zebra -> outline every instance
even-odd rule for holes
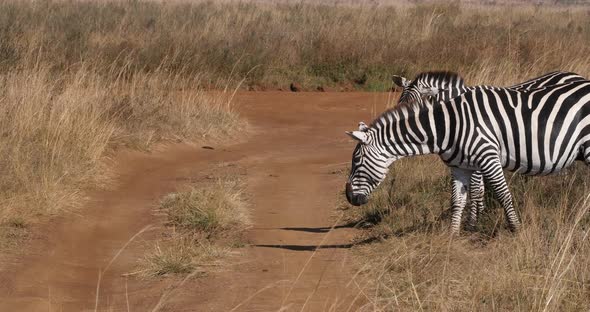
[[[353,152],[351,169],[345,190],[347,201],[357,206],[367,203],[371,192],[383,181],[391,165],[400,158],[417,155],[438,154],[445,164],[450,167],[452,179],[451,233],[459,233],[462,212],[465,206],[471,175],[476,171],[481,171],[503,208],[509,227],[512,231],[518,231],[520,222],[513,205],[512,197],[503,173],[503,169],[528,175],[544,175],[554,173],[568,167],[577,159],[590,165],[590,81],[581,80],[524,91],[493,87],[476,88],[448,101],[433,102],[431,98],[439,93],[433,88],[419,89],[422,102],[398,106],[383,113],[369,125],[360,122],[358,131],[346,133],[358,142]]]
[[[447,101],[468,91],[478,88],[485,88],[485,86],[466,86],[462,77],[453,72],[445,71],[431,71],[418,74],[415,79],[411,81],[401,76],[394,75],[392,79],[395,84],[403,89],[398,101],[398,105],[413,103],[421,103],[422,99],[417,89],[423,88],[435,88],[439,91],[433,101]],[[536,88],[569,82],[585,80],[587,79],[573,72],[554,71],[512,86],[506,88],[520,91],[531,90]],[[484,208],[484,183],[481,172],[477,171],[472,174],[469,188],[470,208],[467,223],[469,227],[474,227],[477,221],[478,215],[481,214]]]
[[[402,87],[402,93],[398,103],[421,101],[420,97],[416,98],[413,96],[417,93],[410,91],[414,88],[429,88],[433,87],[438,88],[440,92],[435,97],[436,100],[449,100],[463,93],[476,88],[486,87],[484,86],[466,86],[462,77],[453,72],[447,71],[431,71],[418,74],[415,79],[411,81],[402,76],[394,75],[392,79],[397,86]],[[586,78],[577,74],[572,72],[554,71],[518,84],[506,87],[513,90],[522,91],[558,84],[576,81],[586,80]]]

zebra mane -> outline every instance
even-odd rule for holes
[[[456,84],[464,85],[464,80],[458,73],[450,71],[430,71],[426,72],[419,73],[411,83],[410,86],[419,84],[417,83],[428,84],[426,85],[433,83],[440,84],[440,82],[448,82],[452,81]]]
[[[426,107],[426,105],[419,105],[415,104],[413,105],[397,105],[393,107],[386,110],[379,115],[370,123],[368,128],[380,127],[384,124],[388,123],[390,119],[395,120],[399,118],[402,111],[405,115],[417,113],[417,112]],[[435,105],[439,105],[438,101]]]

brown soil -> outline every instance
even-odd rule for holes
[[[228,266],[202,277],[190,279],[180,287],[173,288],[181,281],[172,277],[158,280],[124,277],[125,273],[133,272],[149,241],[158,235],[158,230],[150,230],[140,235],[122,251],[102,277],[97,310],[104,311],[137,311],[149,311],[159,302],[162,294],[174,288],[161,310],[177,311],[278,311],[282,309],[292,311],[352,311],[365,302],[354,275],[349,249],[355,230],[349,227],[330,229],[338,220],[337,201],[344,183],[342,171],[349,162],[353,144],[344,134],[345,130],[354,129],[360,120],[369,121],[374,112],[383,110],[387,95],[366,93],[317,93],[251,92],[238,95],[238,108],[254,127],[253,132],[244,143],[209,149],[186,146],[172,146],[150,155],[135,153],[120,154],[116,160],[120,183],[112,190],[91,193],[94,200],[77,214],[62,216],[42,229],[23,255],[17,257],[0,272],[0,311],[95,311],[97,282],[99,274],[134,235],[147,226],[162,222],[153,210],[160,197],[189,181],[203,180],[220,164],[234,163],[246,172],[245,177],[254,226],[247,235],[251,246],[237,249],[241,255],[233,257]]]

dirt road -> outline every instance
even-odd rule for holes
[[[370,121],[373,112],[384,110],[387,94],[357,93],[318,93],[253,92],[238,94],[238,109],[253,126],[253,134],[243,143],[208,150],[196,147],[174,146],[151,155],[128,153],[117,158],[117,171],[121,174],[116,189],[92,193],[92,202],[76,214],[61,217],[41,230],[40,238],[31,242],[30,250],[0,271],[0,311],[94,311],[96,304],[99,311],[149,311],[156,305],[164,291],[179,280],[146,280],[122,277],[124,273],[131,272],[146,248],[142,242],[154,237],[154,231],[143,232],[112,261],[129,240],[146,226],[158,224],[158,218],[152,211],[159,198],[189,180],[202,179],[218,163],[232,163],[244,169],[254,226],[247,236],[252,246],[242,248],[238,263],[202,278],[191,279],[173,293],[162,310],[171,311],[297,311],[340,311],[353,310],[365,301],[352,278],[355,272],[350,263],[350,242],[355,230],[348,227],[329,228],[337,221],[336,201],[344,182],[342,175],[334,172],[346,167],[354,144],[344,136],[344,131],[353,129],[359,120]],[[97,282],[99,272],[103,272],[97,301]]]

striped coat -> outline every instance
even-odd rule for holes
[[[438,93],[433,98],[434,101],[447,101],[468,91],[480,88],[490,88],[486,86],[466,86],[462,78],[455,73],[444,71],[422,72],[412,81],[400,76],[393,76],[393,80],[395,84],[402,88],[402,93],[397,105],[416,104],[424,104],[421,95],[421,90],[434,90]],[[509,87],[508,88],[514,90],[522,91],[569,82],[587,80],[583,77],[573,72],[554,71],[543,75]],[[472,174],[469,189],[469,194],[471,206],[468,216],[468,225],[474,227],[477,221],[478,214],[482,212],[484,208],[484,187],[483,178],[481,172],[477,171]]]
[[[462,212],[465,207],[471,174],[480,171],[493,189],[495,196],[503,206],[510,228],[516,231],[520,225],[502,169],[530,175],[543,175],[557,172],[569,166],[577,159],[590,164],[590,81],[583,80],[543,87],[527,91],[488,87],[470,90],[448,101],[433,102],[431,98],[437,95],[436,90],[428,89],[420,90],[423,103],[399,106],[382,114],[370,126],[360,125],[359,130],[347,133],[358,142],[353,154],[351,171],[346,187],[346,197],[351,204],[360,205],[368,202],[370,193],[386,176],[388,167],[398,159],[415,155],[436,154],[451,168],[452,180],[452,215],[451,228],[453,232],[459,231]]]

